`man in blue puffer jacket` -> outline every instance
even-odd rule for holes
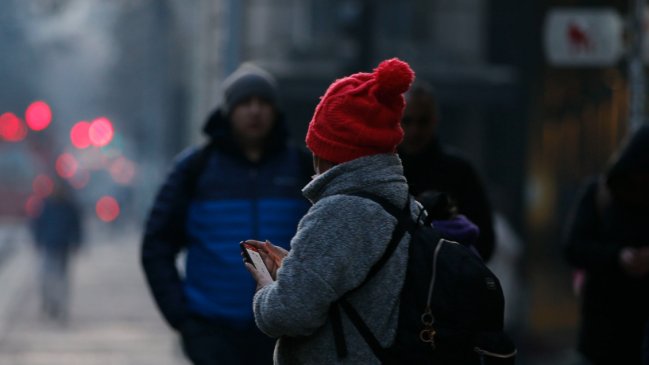
[[[300,219],[308,209],[309,203],[301,194],[301,188],[309,182],[312,169],[310,156],[287,143],[286,129],[279,110],[276,83],[268,73],[250,64],[244,64],[224,81],[222,103],[205,123],[204,131],[209,137],[209,144],[202,148],[190,148],[178,156],[170,173],[157,196],[146,225],[142,247],[142,264],[155,301],[167,322],[181,335],[184,351],[194,364],[255,364],[272,363],[273,340],[265,336],[256,328],[250,303],[255,291],[255,283],[241,264],[239,242],[246,237],[262,237],[273,242],[288,244]],[[175,266],[178,255],[183,249],[186,253],[184,274]]]

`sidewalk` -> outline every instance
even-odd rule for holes
[[[20,244],[10,259],[0,269],[0,365],[185,365],[176,337],[164,324],[150,298],[139,264],[138,235],[121,233],[110,240],[104,239],[90,245],[78,256],[73,269],[71,318],[69,324],[65,326],[41,320],[39,312],[39,300],[35,275],[38,265],[29,244]]]

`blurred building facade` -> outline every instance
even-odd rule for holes
[[[314,108],[329,83],[336,78],[351,72],[370,71],[381,59],[399,57],[410,62],[419,79],[428,80],[436,89],[441,105],[441,134],[445,141],[463,150],[476,165],[489,186],[500,196],[506,195],[507,199],[492,198],[519,230],[523,228],[523,202],[529,113],[531,102],[531,70],[538,64],[538,26],[540,19],[536,2],[510,1],[487,2],[479,0],[407,0],[403,2],[358,0],[278,0],[271,3],[259,0],[235,1],[200,1],[202,8],[198,22],[204,29],[198,33],[200,40],[195,42],[192,61],[195,75],[201,75],[192,86],[195,103],[192,108],[193,131],[216,101],[219,81],[241,61],[254,61],[271,70],[278,78],[284,94],[284,103],[294,139],[300,144]]]
[[[402,2],[355,0],[286,0],[270,3],[259,0],[214,2],[209,5],[225,20],[208,22],[213,32],[223,34],[217,46],[221,54],[212,53],[213,65],[221,61],[219,77],[234,69],[238,62],[250,60],[260,63],[278,76],[283,90],[294,139],[300,143],[314,108],[330,81],[351,72],[368,71],[382,59],[396,56],[407,60],[417,72],[417,77],[433,83],[441,104],[441,133],[443,140],[463,150],[475,164],[486,181],[492,203],[523,237],[527,258],[524,272],[529,277],[530,295],[522,304],[529,308],[530,327],[542,336],[553,334],[536,343],[539,347],[570,346],[576,321],[576,302],[570,291],[570,273],[562,260],[560,243],[561,231],[580,180],[602,169],[608,157],[626,133],[628,88],[624,64],[603,68],[560,68],[545,63],[541,42],[545,12],[556,6],[612,6],[622,14],[627,12],[627,1],[559,0],[552,1],[408,0]],[[214,95],[218,93],[218,78],[210,81]]]
[[[464,0],[406,0],[398,2],[383,0],[280,0],[269,3],[261,0],[233,1],[203,2],[210,10],[201,12],[213,50],[203,54],[209,61],[194,59],[210,76],[197,79],[195,85],[208,82],[209,86],[197,87],[204,106],[193,108],[195,124],[204,116],[218,93],[218,81],[241,61],[252,60],[270,69],[280,80],[294,138],[300,144],[314,107],[331,80],[351,72],[368,71],[382,59],[396,56],[409,61],[420,79],[428,80],[436,89],[441,105],[441,133],[443,140],[463,150],[475,164],[486,181],[492,202],[523,238],[527,258],[524,271],[529,278],[530,294],[526,304],[531,328],[546,338],[533,345],[550,351],[553,346],[571,346],[577,317],[576,301],[571,291],[570,272],[562,259],[560,239],[574,196],[583,178],[603,170],[607,160],[626,134],[628,121],[628,83],[625,60],[611,67],[558,67],[545,61],[541,41],[545,14],[554,7],[592,8],[611,7],[625,17],[628,13],[629,1],[578,0],[498,1]]]
[[[333,79],[352,72],[368,71],[386,57],[400,57],[411,63],[419,78],[433,83],[441,102],[441,138],[466,152],[493,191],[507,192],[508,200],[491,196],[517,229],[523,229],[523,187],[525,179],[526,140],[531,96],[530,77],[537,61],[538,43],[534,36],[538,15],[535,2],[464,0],[407,0],[397,3],[385,0],[278,0],[271,3],[259,0],[195,0],[184,2],[173,0],[121,0],[116,2],[71,0],[26,1],[10,0],[3,2],[0,49],[15,56],[1,59],[0,83],[16,87],[0,89],[0,113],[11,112],[21,115],[25,107],[34,100],[46,100],[52,107],[54,119],[48,131],[27,135],[28,143],[39,147],[50,144],[57,153],[70,148],[69,133],[74,123],[104,115],[112,119],[119,142],[110,146],[137,163],[135,207],[144,207],[155,191],[147,181],[159,181],[171,157],[190,143],[199,143],[201,122],[218,102],[219,82],[242,61],[255,61],[276,74],[285,95],[284,102],[294,139],[300,144],[318,98]],[[56,153],[52,152],[46,164],[52,166]],[[105,184],[95,190],[106,190]]]
[[[603,171],[612,153],[616,150],[627,133],[629,121],[629,85],[627,71],[627,59],[623,57],[616,64],[608,66],[564,66],[551,63],[542,56],[539,78],[529,125],[526,206],[528,249],[529,260],[526,271],[530,274],[530,285],[534,290],[530,299],[531,327],[545,333],[552,333],[554,338],[549,342],[574,344],[575,339],[574,328],[578,320],[577,300],[572,290],[571,272],[563,258],[562,247],[562,234],[578,191],[585,178]],[[590,11],[594,9],[612,9],[626,20],[629,14],[630,1],[567,0],[543,1],[542,14],[547,14],[550,10],[571,8],[580,11]]]
[[[183,142],[178,135],[186,130],[179,121],[184,117],[186,97],[180,83],[184,81],[182,73],[184,59],[177,49],[182,33],[175,9],[169,1],[128,0],[112,2],[85,0],[63,0],[29,1],[3,0],[0,16],[0,53],[9,56],[0,58],[0,115],[16,117],[22,134],[14,140],[0,138],[1,166],[0,192],[6,192],[6,197],[17,197],[15,204],[5,205],[4,215],[19,215],[29,210],[24,201],[37,194],[36,178],[42,175],[50,179],[59,173],[57,162],[62,153],[71,156],[73,163],[68,179],[86,204],[89,215],[94,216],[94,205],[103,195],[115,196],[122,206],[122,212],[133,212],[142,215],[141,208],[153,193],[146,181],[162,175],[171,150],[177,150]],[[107,118],[112,126],[110,143],[104,146],[75,146],[71,130],[79,121],[90,122],[98,118]],[[51,109],[51,122],[44,130],[32,130],[25,125],[28,106],[35,101],[46,102]],[[138,215],[123,220],[136,222]]]
[[[30,131],[22,142],[0,141],[0,216],[21,211],[40,174],[54,174],[55,159],[63,152],[69,152],[92,172],[91,180],[78,191],[92,204],[103,195],[131,191],[120,198],[133,206],[135,222],[142,218],[172,157],[189,144],[202,143],[200,129],[207,114],[217,105],[220,83],[240,62],[253,61],[275,73],[279,81],[293,139],[300,145],[317,102],[333,79],[352,72],[369,71],[385,58],[399,57],[409,62],[419,78],[431,82],[440,100],[440,134],[444,141],[464,151],[484,178],[494,206],[522,236],[528,260],[526,270],[533,281],[531,326],[543,330],[569,330],[577,320],[567,267],[562,265],[559,238],[575,193],[583,177],[600,171],[627,131],[628,85],[624,60],[614,66],[597,68],[557,67],[545,62],[541,43],[543,19],[548,10],[555,7],[612,7],[624,16],[628,11],[628,1],[580,0],[404,0],[399,2],[382,0],[118,0],[4,0],[0,14],[0,54],[9,56],[0,58],[0,116],[9,111],[23,118],[25,107],[35,100],[46,100],[52,107],[52,126],[41,132]],[[77,150],[70,143],[70,129],[76,122],[106,115],[114,122],[116,140],[108,148]],[[111,180],[108,166],[123,156],[138,166],[134,180],[126,186]]]

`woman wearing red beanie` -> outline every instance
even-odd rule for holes
[[[346,316],[342,316],[348,353],[343,359],[338,357],[329,313],[331,305],[351,290],[356,289],[345,297],[360,313],[383,347],[391,346],[396,332],[400,292],[405,278],[409,233],[404,236],[389,260],[370,281],[361,285],[373,265],[383,254],[397,223],[395,218],[372,200],[347,194],[367,193],[380,196],[400,208],[409,204],[413,219],[420,216],[421,206],[408,198],[408,187],[400,160],[394,151],[404,136],[400,123],[405,104],[403,96],[413,82],[414,74],[408,64],[398,59],[391,59],[381,63],[372,73],[359,73],[337,80],[329,87],[316,109],[308,129],[306,144],[313,154],[316,176],[302,191],[313,204],[301,221],[291,243],[291,252],[286,252],[270,244],[251,240],[246,242],[257,245],[266,255],[266,262],[273,279],[263,279],[251,264],[245,264],[257,281],[258,287],[253,304],[256,323],[261,330],[270,336],[279,338],[275,352],[275,364],[328,364],[332,363],[367,364],[380,363]]]

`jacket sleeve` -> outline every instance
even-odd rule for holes
[[[180,155],[174,164],[171,171],[158,193],[148,217],[141,246],[141,261],[148,284],[154,299],[166,321],[175,329],[179,329],[181,325],[187,316],[187,312],[181,277],[176,264],[177,255],[185,245],[185,216],[189,200],[186,184],[192,167],[192,162],[197,154],[195,150],[190,150]]]
[[[600,208],[597,207],[597,180],[593,180],[587,184],[580,194],[575,207],[572,212],[567,227],[565,235],[565,254],[568,261],[572,266],[593,271],[600,271],[619,270],[618,258],[621,248],[616,243],[602,239],[599,228],[601,227]]]
[[[305,336],[310,335],[326,323],[331,304],[363,281],[373,263],[379,259],[383,251],[376,248],[377,237],[382,237],[387,245],[397,221],[385,212],[379,213],[380,206],[365,205],[356,198],[352,198],[341,204],[319,204],[324,201],[317,202],[300,223],[297,232],[291,243],[291,250],[278,273],[277,281],[259,290],[254,297],[253,306],[257,325],[263,332],[272,337],[289,336]],[[365,223],[360,223],[358,217],[375,216],[384,214],[386,219],[374,219]],[[342,199],[338,197],[331,197],[324,200]],[[391,218],[393,224],[384,224]]]

